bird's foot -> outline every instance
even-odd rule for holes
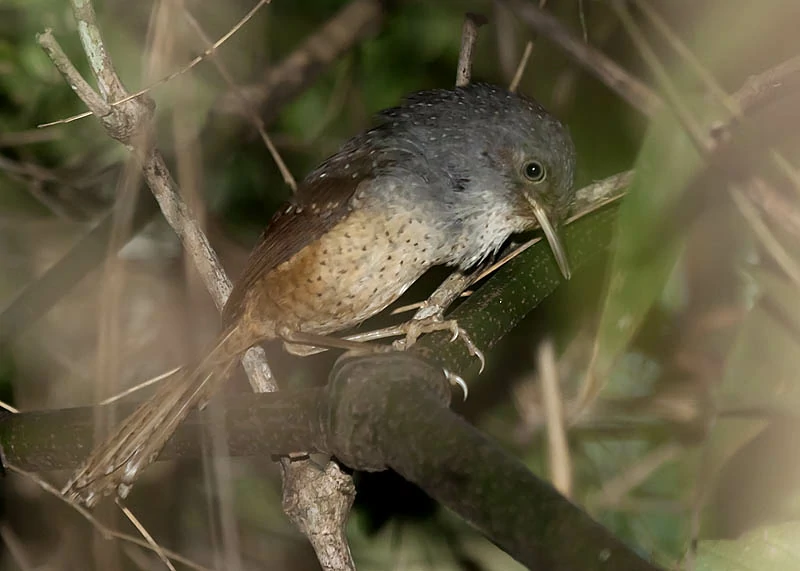
[[[398,331],[406,333],[404,337],[394,342],[393,346],[399,350],[405,350],[413,346],[422,334],[440,331],[451,331],[451,343],[459,339],[464,343],[470,355],[475,357],[479,360],[480,366],[479,372],[483,372],[485,365],[485,357],[483,353],[472,340],[467,331],[460,327],[456,320],[444,320],[441,315],[433,315],[425,318],[411,320],[398,326]]]

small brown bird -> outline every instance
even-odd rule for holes
[[[381,112],[375,127],[353,138],[301,182],[291,202],[277,212],[262,235],[228,301],[223,314],[224,329],[213,349],[191,373],[165,384],[91,454],[64,489],[66,495],[92,505],[103,495],[116,491],[124,497],[137,474],[155,458],[191,408],[214,392],[241,354],[256,343],[276,339],[303,343],[356,325],[387,307],[432,266],[445,265],[468,269],[498,250],[511,234],[541,226],[564,276],[569,277],[568,261],[554,229],[571,204],[575,152],[566,128],[533,100],[491,85],[475,84],[453,89],[422,92],[409,96],[402,106]]]

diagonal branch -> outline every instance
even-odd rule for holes
[[[218,309],[223,307],[231,290],[232,285],[208,239],[193,217],[168,169],[160,152],[150,141],[154,108],[154,103],[143,95],[112,106],[106,100],[106,107],[98,117],[110,136],[128,147],[139,162],[146,181],[157,201],[166,220],[175,231],[192,260]],[[37,37],[39,42],[48,54],[69,85],[81,87],[75,91],[87,105],[96,105],[98,96],[91,90],[71,63],[49,30]],[[259,363],[257,356],[263,351],[255,347],[246,354],[243,362],[254,390],[263,391],[276,388],[266,363]],[[115,100],[123,99],[128,95],[117,91],[118,80],[110,79],[111,75],[116,75],[111,65],[98,54],[106,54],[99,33],[89,32],[87,37],[102,44],[93,50],[95,62],[91,64],[96,75],[104,77],[103,83],[114,92]],[[88,30],[96,30],[93,10],[81,9],[80,14]],[[74,2],[83,6],[85,2]]]
[[[288,57],[277,65],[269,68],[260,83],[232,89],[221,96],[214,109],[223,114],[236,114],[247,116],[250,108],[261,109],[263,122],[268,124],[275,118],[277,109],[282,107],[316,80],[333,62],[353,48],[357,43],[373,35],[383,19],[385,2],[378,0],[352,0],[339,11],[318,30],[311,35]],[[243,98],[249,105],[242,103]]]
[[[500,0],[505,4],[531,29],[554,42],[571,56],[580,65],[642,113],[650,118],[662,104],[659,95],[643,82],[632,75],[608,57],[585,42],[567,29],[553,16],[532,2],[521,0]]]

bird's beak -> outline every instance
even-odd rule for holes
[[[569,280],[571,276],[571,272],[565,250],[562,244],[555,228],[552,224],[544,207],[534,198],[528,198],[534,214],[545,235],[560,270],[565,279]]]

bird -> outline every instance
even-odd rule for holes
[[[575,150],[568,128],[532,98],[487,83],[473,83],[465,86],[421,91],[407,96],[399,105],[379,112],[372,127],[352,137],[302,180],[292,198],[275,213],[258,240],[223,310],[221,334],[199,364],[174,380],[167,381],[112,432],[75,471],[63,490],[64,495],[90,506],[111,493],[125,498],[137,475],[155,459],[187,413],[217,390],[242,354],[253,345],[271,340],[322,345],[332,334],[357,325],[385,309],[432,266],[447,266],[466,271],[496,253],[511,235],[541,227],[564,278],[570,278],[568,260],[557,230],[574,199]]]

